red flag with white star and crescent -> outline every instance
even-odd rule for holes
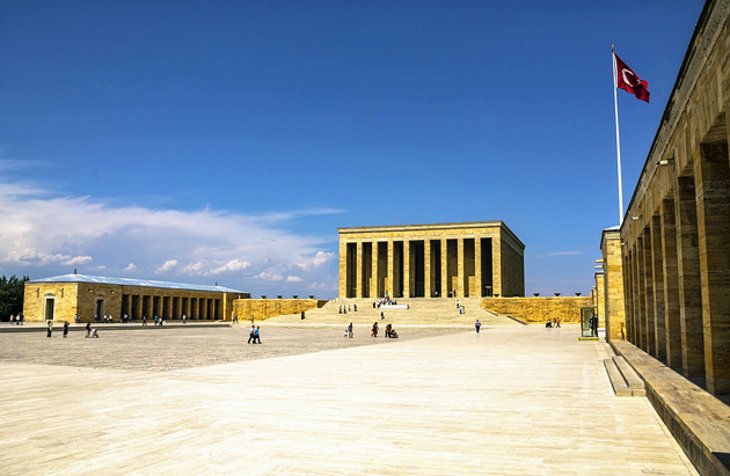
[[[649,102],[650,94],[648,90],[648,82],[639,78],[637,74],[629,67],[614,53],[614,57],[616,68],[616,87],[624,90],[632,94],[638,99]]]

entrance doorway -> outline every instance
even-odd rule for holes
[[[102,299],[98,299],[96,300],[95,311],[95,320],[101,320],[104,315],[103,310],[104,312],[104,300]]]
[[[51,297],[47,297],[45,301],[45,319],[48,320],[53,320],[54,318],[55,304],[55,299]]]

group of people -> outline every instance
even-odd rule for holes
[[[85,328],[86,332],[85,338],[99,338],[99,334],[96,328],[92,327],[91,323],[87,323]],[[48,319],[47,324],[47,337],[51,339],[53,332],[53,321]],[[69,321],[64,321],[62,330],[63,334],[63,338],[67,338],[70,326]]]
[[[552,320],[548,319],[545,326],[547,328],[559,328],[562,326],[560,325],[561,321],[560,318],[555,317]]]
[[[24,322],[25,319],[23,313],[18,313],[18,315],[11,314],[9,320],[10,325],[14,324],[18,326],[22,326]]]
[[[385,338],[398,338],[398,333],[393,329],[392,324],[388,323],[385,328]],[[377,338],[379,333],[379,325],[377,321],[373,323],[371,331],[371,337]],[[352,324],[347,328],[351,330]]]
[[[256,326],[252,324],[249,331],[249,335],[248,344],[251,344],[253,341],[253,344],[261,344],[260,331],[260,326]]]
[[[354,305],[340,305],[338,310],[338,314],[346,314],[349,312],[357,312],[357,304],[352,304]],[[304,319],[304,312],[302,312],[302,319]]]
[[[383,298],[380,298],[372,303],[372,305],[373,309],[380,308],[382,304],[383,305],[397,305],[397,301],[393,300],[388,296],[387,296]]]

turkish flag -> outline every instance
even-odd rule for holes
[[[650,94],[648,90],[648,82],[639,78],[637,74],[629,67],[614,53],[616,81],[616,87],[617,87],[633,94],[638,99],[649,102]]]

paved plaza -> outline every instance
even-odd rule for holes
[[[47,339],[44,333],[0,334],[0,466],[3,474],[129,474],[561,474],[696,474],[645,397],[615,397],[601,361],[611,352],[603,342],[578,342],[576,326],[549,330],[536,326],[497,326],[484,328],[479,336],[463,329],[403,328],[399,341],[371,340],[365,328],[356,330],[355,339],[342,339],[342,328],[264,327],[263,346],[246,346],[246,326],[230,329],[159,329],[147,331],[110,331],[95,341],[75,332],[69,339]]]

